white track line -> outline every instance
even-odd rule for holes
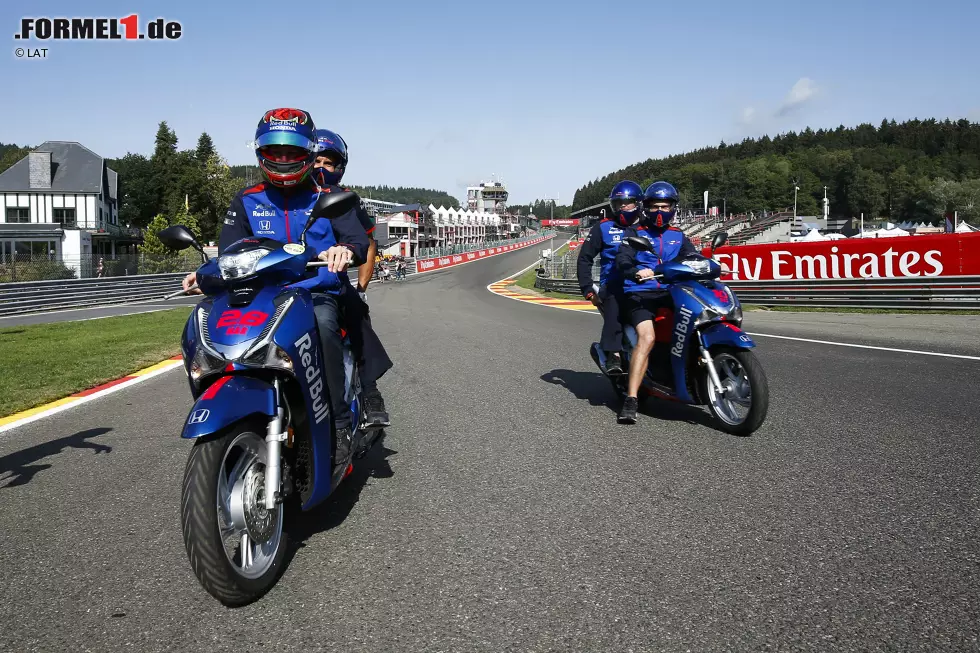
[[[85,397],[79,398],[75,401],[47,410],[0,427],[0,433],[6,432],[24,425],[61,412],[132,386],[143,381],[150,379],[183,366],[183,361],[172,361],[172,365],[137,377]]]
[[[953,358],[980,361],[980,356],[961,355],[955,354],[895,348],[829,341],[779,335],[747,332],[750,335],[758,337],[765,337],[820,344],[885,351]]]
[[[505,280],[514,279],[533,267],[539,264],[537,260],[525,268],[488,285],[486,289],[493,294],[500,297],[520,302],[524,304],[536,305],[548,308],[554,308],[579,313],[592,313],[592,311],[572,308],[559,305],[539,304],[506,295],[499,294],[492,290],[491,286],[498,284]],[[558,247],[561,248],[576,239],[571,238],[567,241]],[[597,311],[595,314],[600,315]]]

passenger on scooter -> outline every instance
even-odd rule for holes
[[[638,392],[646,373],[650,353],[655,343],[654,319],[659,308],[671,306],[670,291],[654,277],[654,269],[658,264],[682,257],[699,254],[696,248],[681,230],[669,226],[676,212],[678,194],[673,185],[660,180],[650,185],[644,192],[642,213],[636,226],[628,229],[624,236],[616,258],[616,267],[622,276],[624,289],[623,312],[637,332],[637,344],[631,355],[627,394],[618,417],[620,423],[635,424],[638,405]],[[652,245],[652,251],[636,251],[625,239],[631,236],[646,238]]]
[[[370,244],[365,262],[358,269],[358,282],[356,290],[348,284],[346,291],[341,297],[346,325],[350,334],[355,357],[359,359],[359,376],[363,392],[364,410],[367,423],[374,426],[390,426],[390,418],[385,406],[384,400],[377,386],[377,380],[392,368],[393,364],[371,323],[365,292],[372,277],[378,244],[373,237],[375,226],[362,205],[356,209],[358,219],[368,235]],[[317,129],[317,155],[314,163],[313,180],[319,186],[339,185],[349,162],[347,144],[339,134],[325,129]]]
[[[625,230],[632,225],[638,217],[643,190],[640,185],[632,181],[621,181],[613,187],[608,198],[613,214],[613,218],[605,218],[593,226],[579,250],[577,262],[577,276],[582,294],[602,313],[603,321],[600,345],[606,355],[606,374],[618,375],[623,373],[621,353],[622,339],[622,328],[620,314],[620,300],[622,293],[622,279],[615,267],[615,259]],[[598,254],[601,262],[599,286],[597,291],[592,275],[593,261]]]
[[[324,191],[341,191],[337,186],[321,188],[314,184],[311,175],[316,155],[316,130],[313,120],[307,112],[289,107],[269,110],[258,123],[255,135],[257,162],[265,181],[237,193],[228,209],[219,239],[219,254],[235,242],[246,237],[264,237],[284,242],[297,242],[319,196]],[[291,286],[304,287],[311,291],[325,364],[324,376],[329,393],[336,434],[335,470],[349,465],[352,453],[352,428],[350,410],[345,403],[345,376],[338,301],[351,286],[346,272],[348,265],[365,261],[369,244],[368,237],[353,208],[339,218],[318,220],[306,233],[306,245],[318,252],[318,258],[330,265],[317,268],[316,274]],[[183,281],[185,291],[196,282],[196,273],[190,273]]]

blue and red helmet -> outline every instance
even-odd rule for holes
[[[324,168],[315,166],[313,171],[314,181],[321,186],[332,185],[339,185],[345,172],[348,161],[348,155],[347,144],[340,135],[332,131],[319,128],[316,132],[316,151],[317,163],[321,163],[318,158],[330,153],[331,158],[341,160],[335,167],[334,172],[329,172]]]
[[[643,194],[643,217],[642,221],[651,227],[662,228],[667,227],[675,215],[679,198],[676,188],[670,183],[663,181],[658,181],[649,185]],[[666,210],[652,208],[654,203],[665,202],[670,202],[670,208]]]
[[[255,134],[256,155],[261,172],[268,182],[280,188],[291,187],[301,183],[307,179],[313,166],[316,154],[316,128],[310,115],[305,111],[292,108],[278,108],[267,111],[259,122]]]
[[[621,181],[614,186],[608,198],[610,205],[618,223],[624,227],[632,225],[636,220],[639,214],[643,193],[642,186],[632,181]],[[634,209],[624,210],[623,206],[633,205]]]

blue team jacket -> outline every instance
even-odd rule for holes
[[[593,289],[592,266],[596,255],[600,255],[600,286],[607,286],[610,290],[617,291],[622,287],[622,281],[621,276],[615,266],[616,256],[627,228],[624,228],[611,219],[603,219],[592,227],[588,236],[580,248],[577,261],[577,278],[583,295],[588,295]]]
[[[334,192],[343,190],[335,186],[320,188],[311,184],[294,190],[286,194],[271,184],[262,183],[239,192],[232,201],[227,213],[219,240],[219,254],[239,239],[249,237],[263,237],[285,242],[298,242],[300,235],[321,192]],[[338,218],[318,220],[306,234],[306,244],[318,253],[338,244],[350,247],[354,254],[354,266],[364,261],[367,254],[369,239],[354,209]],[[334,273],[323,267],[318,267],[315,276],[290,285],[293,287],[305,287],[312,291],[340,294],[350,282],[346,272]]]
[[[697,249],[681,230],[673,227],[662,230],[651,230],[643,226],[636,226],[629,229],[623,235],[623,243],[619,249],[616,260],[616,267],[623,276],[623,291],[629,293],[662,290],[665,286],[655,279],[637,282],[634,275],[641,269],[653,269],[662,262],[670,261],[680,256],[698,254]],[[652,243],[653,252],[635,251],[625,240],[628,236],[636,236],[644,238]]]

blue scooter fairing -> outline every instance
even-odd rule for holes
[[[198,398],[188,415],[181,437],[185,439],[197,439],[218,433],[241,420],[258,414],[272,418],[276,415],[276,395],[274,387],[269,383],[253,377],[232,375],[219,378]]]
[[[756,345],[750,336],[743,331],[737,326],[728,322],[721,322],[710,325],[701,331],[701,338],[705,347],[709,349],[714,346],[719,345],[726,345],[734,348],[747,349],[756,347]]]

